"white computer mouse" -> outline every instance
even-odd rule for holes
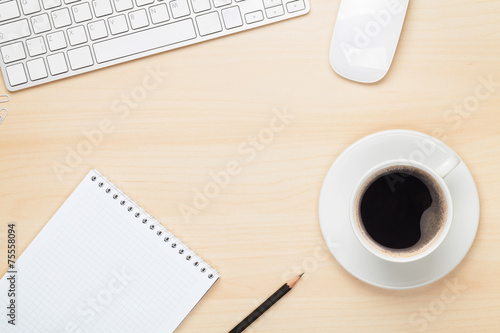
[[[339,75],[351,80],[364,83],[373,83],[382,79],[387,73],[391,65],[399,40],[408,6],[410,0],[342,0],[334,30],[330,52],[330,64]]]

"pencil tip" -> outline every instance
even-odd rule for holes
[[[295,277],[289,281],[288,280],[287,285],[290,287],[288,288],[293,288],[293,287],[300,279],[304,274],[303,272],[302,274]]]

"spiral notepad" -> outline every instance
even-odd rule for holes
[[[15,326],[8,323],[7,308],[11,301],[8,293],[12,280],[7,279],[13,275],[8,272],[0,281],[0,307],[4,313],[0,316],[0,332],[121,332],[173,332],[220,276],[219,274],[183,243],[106,179],[98,171],[92,170],[71,195],[15,263],[15,301],[16,311]]]

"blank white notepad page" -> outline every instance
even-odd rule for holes
[[[6,308],[10,299],[6,295],[9,287],[6,274],[0,282],[0,300],[3,311],[0,324],[0,332],[100,332],[173,332],[219,277],[219,274],[180,241],[97,172],[92,170],[16,262],[17,279],[16,326],[7,323]]]

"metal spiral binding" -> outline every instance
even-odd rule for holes
[[[128,206],[127,209],[128,212],[134,213],[135,218],[140,218],[141,214],[140,212],[134,212],[134,206]],[[189,262],[193,257],[188,253],[185,258]],[[167,236],[163,239],[165,243],[169,242],[170,238],[171,237]],[[183,255],[185,250],[181,248],[178,252],[180,256]],[[163,233],[162,229],[156,232],[157,236],[161,236]],[[111,188],[106,188],[104,192],[108,194],[111,193]],[[148,219],[143,217],[142,222],[144,224],[148,224]],[[195,261],[192,266],[198,267],[200,263],[199,261]],[[154,231],[155,225],[150,223],[149,229]],[[207,269],[203,266],[200,270],[201,273],[205,273]],[[126,202],[125,200],[121,200],[120,203],[121,206],[125,206]],[[171,243],[171,248],[177,248],[177,243]],[[97,179],[97,176],[92,176],[91,179],[94,183]],[[104,184],[101,180],[97,185],[102,188]],[[215,276],[211,273],[207,275],[210,280]],[[115,201],[119,197],[116,193],[112,197]]]

